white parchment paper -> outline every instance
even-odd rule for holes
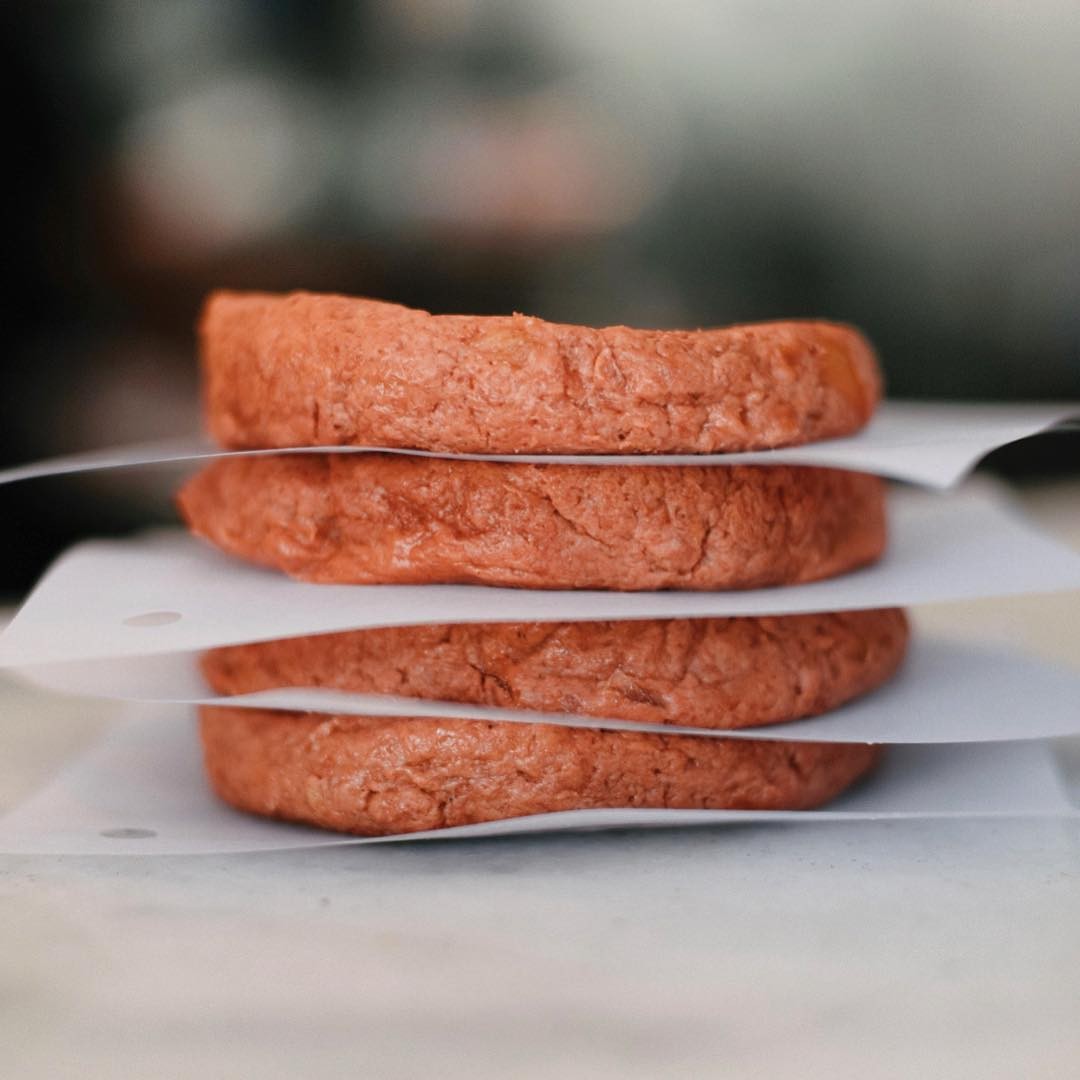
[[[903,671],[889,684],[824,716],[742,731],[720,731],[556,714],[310,688],[285,688],[229,697],[215,697],[205,685],[197,669],[197,654],[172,654],[21,668],[19,675],[40,688],[74,694],[150,702],[223,705],[361,715],[466,718],[512,722],[541,722],[573,726],[740,738],[919,744],[1018,740],[1080,734],[1080,675],[1004,648],[983,647],[915,635]]]
[[[163,855],[255,852],[336,844],[472,838],[551,832],[777,822],[908,818],[1065,817],[1078,813],[1066,796],[1050,745],[1044,742],[891,748],[879,771],[822,811],[588,810],[543,815],[376,840],[363,840],[250,817],[230,810],[211,797],[203,777],[194,726],[160,706],[116,727],[102,742],[27,801],[0,820],[0,853],[91,855]]]
[[[893,493],[890,551],[878,565],[830,580],[797,586],[734,592],[668,592],[634,593],[526,590],[469,586],[312,586],[231,559],[178,531],[165,531],[126,541],[92,542],[75,546],[54,565],[0,637],[0,667],[195,651],[219,645],[367,627],[435,623],[588,620],[697,617],[850,610],[1080,588],[1080,555],[1036,531],[985,485],[978,484],[947,499],[909,488]]]
[[[215,457],[275,453],[357,453],[386,452],[409,455],[527,463],[613,465],[697,465],[772,464],[819,465],[873,473],[943,490],[957,484],[989,451],[1080,416],[1080,403],[981,404],[885,402],[867,428],[853,436],[768,451],[706,455],[514,455],[446,454],[395,448],[332,446],[234,452],[223,451],[199,436],[110,448],[35,462],[0,471],[0,484],[63,474],[164,463],[193,462]]]

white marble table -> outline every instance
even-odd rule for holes
[[[1074,823],[981,821],[768,826],[314,850],[246,856],[154,859],[0,858],[3,949],[0,964],[0,1043],[5,1077],[542,1077],[775,1076],[1068,1077],[1080,1075],[1080,828]],[[111,721],[110,706],[48,699],[0,682],[0,807],[13,804]],[[1011,640],[1080,668],[1080,598],[1072,596],[941,606],[920,613],[935,630]],[[1080,544],[1080,487],[1031,492],[1028,503],[1049,527]]]

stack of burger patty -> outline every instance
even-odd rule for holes
[[[869,345],[850,328],[820,323],[777,323],[693,332],[577,327],[513,317],[436,316],[391,304],[337,296],[218,293],[209,300],[200,327],[206,411],[211,432],[225,448],[254,449],[341,445],[405,448],[442,454],[694,454],[766,449],[850,434],[866,424],[880,396],[880,377]],[[178,499],[190,529],[230,554],[311,582],[347,584],[482,584],[534,589],[730,590],[809,582],[851,571],[879,558],[886,541],[884,484],[874,475],[789,466],[546,464],[380,453],[301,454],[221,458],[187,482]],[[872,768],[880,749],[866,745],[736,739],[481,720],[345,716],[207,706],[200,717],[207,771],[217,794],[240,809],[359,834],[399,833],[551,811],[604,807],[795,809],[821,805]],[[204,675],[219,695],[301,685],[708,729],[742,729],[818,715],[878,686],[896,672],[907,646],[907,622],[897,609],[777,617],[440,625],[365,630],[215,649],[203,658]]]

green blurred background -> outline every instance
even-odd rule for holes
[[[0,465],[60,452],[190,431],[199,425],[192,327],[202,295],[215,286],[359,292],[441,311],[526,312],[557,320],[697,327],[777,317],[818,316],[858,323],[878,345],[894,396],[992,399],[1080,398],[1080,6],[1073,2],[736,2],[732,0],[417,0],[305,3],[293,0],[122,0],[35,2],[0,7],[7,119],[7,340],[0,366]],[[148,470],[0,488],[0,594],[16,595],[73,536],[126,530],[169,513],[168,476]],[[993,465],[1016,477],[1080,469],[1078,437],[1060,434],[995,455]]]

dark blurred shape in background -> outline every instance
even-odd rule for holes
[[[812,3],[585,0],[331,0],[106,0],[65,3],[35,1],[2,6],[9,184],[0,463],[192,430],[198,425],[192,327],[202,295],[217,286],[366,293],[438,311],[527,312],[562,321],[693,327],[788,316],[821,316],[860,324],[880,347],[892,394],[907,397],[1080,398],[1080,7],[1073,1]],[[22,590],[65,542],[83,533],[122,530],[170,514],[164,479],[139,471],[1,488],[0,593]],[[1078,467],[1077,439],[1062,434],[995,459],[1012,472]]]

